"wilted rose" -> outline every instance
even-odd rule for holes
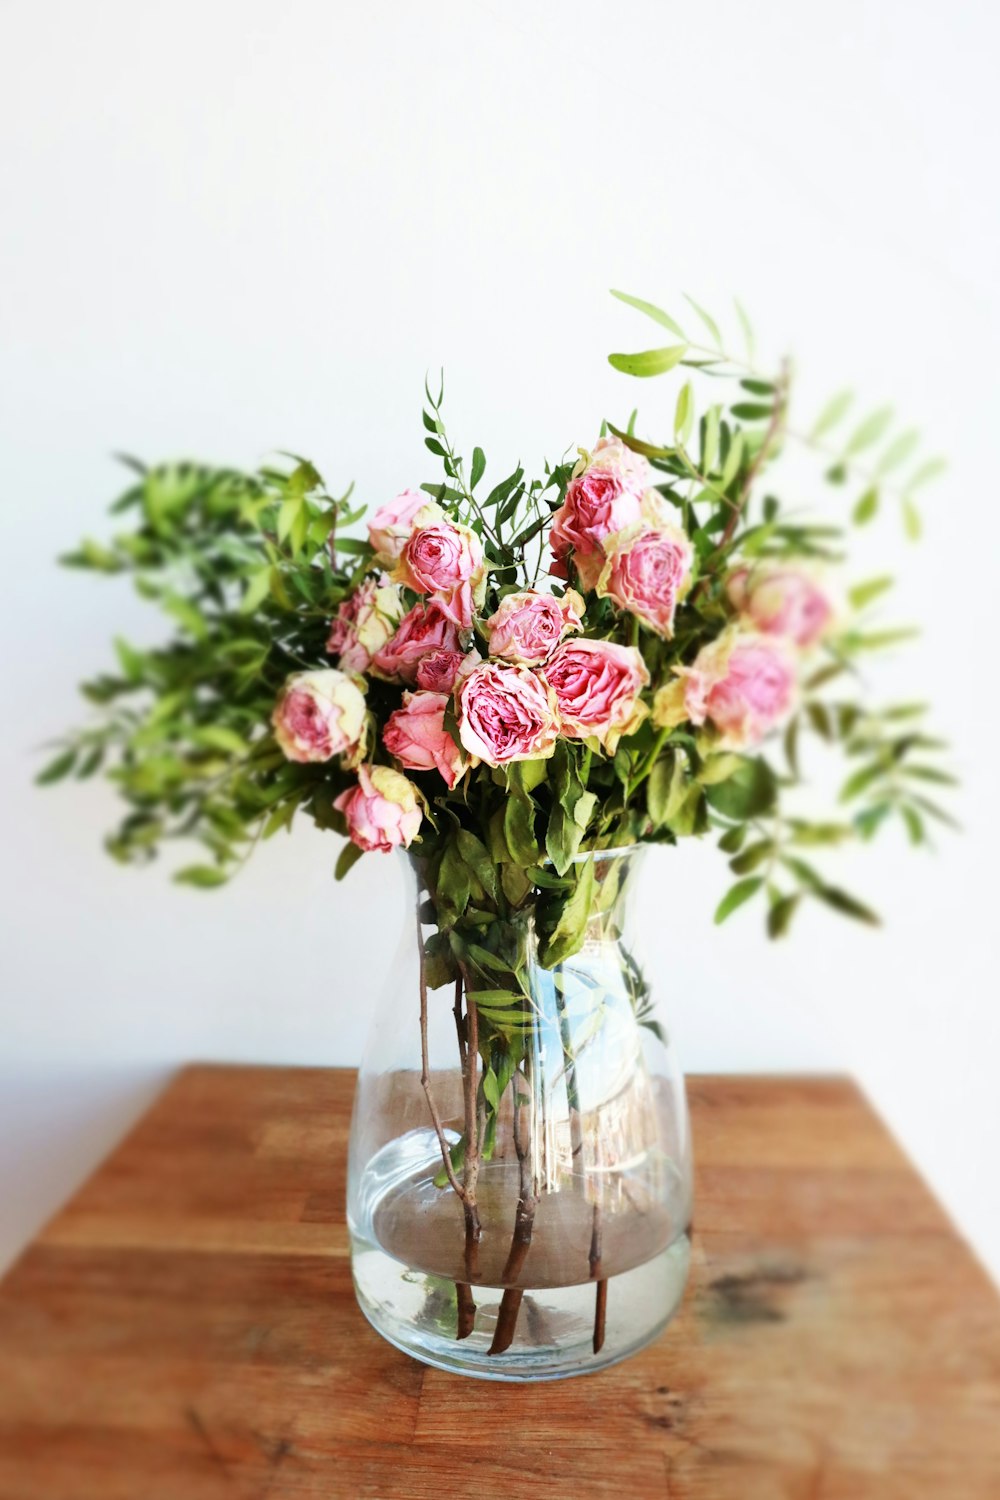
[[[649,711],[640,700],[640,694],[650,681],[649,673],[638,649],[609,642],[584,639],[563,642],[545,667],[543,673],[556,695],[562,734],[569,738],[597,740],[609,754],[613,754],[621,737],[633,733]]]
[[[392,680],[400,680],[410,684],[415,683],[419,664],[425,657],[442,650],[459,654],[461,645],[458,627],[437,602],[431,601],[413,607],[403,618],[392,637],[372,659],[371,668],[375,675]]]
[[[581,459],[567,488],[564,504],[554,513],[550,538],[557,565],[556,576],[566,576],[565,562],[572,558],[584,588],[594,588],[601,570],[603,557],[602,544],[605,538],[638,521],[641,517],[643,492],[650,483],[650,469],[645,459],[634,453],[618,438],[608,437],[600,440],[590,455]]]
[[[604,545],[606,558],[597,583],[598,595],[610,598],[620,608],[636,616],[662,637],[668,638],[672,633],[677,601],[689,581],[693,552],[690,541],[680,528],[666,524],[654,525],[645,520],[608,537]]]
[[[581,628],[584,603],[579,594],[569,589],[562,599],[532,589],[506,595],[495,612],[485,623],[490,656],[518,664],[531,666],[543,663],[567,633]]]
[[[543,678],[526,667],[491,662],[483,662],[465,677],[458,689],[457,696],[460,740],[470,755],[492,766],[506,765],[516,761],[549,757],[554,749],[559,727],[554,694]]]
[[[444,648],[431,651],[418,662],[416,670],[416,683],[419,688],[451,696],[460,677],[472,670],[482,660],[476,652],[453,651]]]
[[[429,595],[441,608],[445,615],[461,628],[472,626],[474,606],[481,603],[486,577],[482,544],[471,528],[443,519],[420,525],[418,521],[403,547],[394,576],[397,581],[419,593]]]
[[[430,501],[427,495],[419,491],[405,490],[393,500],[379,508],[368,523],[369,539],[379,562],[386,566],[393,564],[399,556],[412,530],[416,517],[423,511],[427,519],[441,517],[442,511]]]
[[[402,611],[402,603],[399,589],[384,575],[366,578],[350,597],[342,602],[332,623],[326,650],[338,656],[341,667],[348,672],[365,672],[372,658],[390,639],[399,622]]]
[[[805,569],[779,564],[740,569],[729,578],[727,592],[732,603],[755,629],[763,633],[781,636],[804,649],[816,643],[830,627],[834,617],[833,603],[814,577]]]
[[[422,821],[422,812],[416,789],[408,779],[393,768],[379,765],[361,765],[358,769],[358,784],[337,796],[333,805],[345,815],[350,839],[366,852],[376,851],[387,852],[399,846],[408,847],[418,832]]]
[[[708,722],[720,732],[719,748],[739,750],[752,747],[787,717],[796,700],[796,662],[789,644],[777,637],[731,629],[701,649],[691,667],[679,669],[679,681],[661,688],[654,699],[653,719],[659,727],[671,727],[686,721],[699,726]]]
[[[444,717],[450,701],[447,694],[428,691],[404,694],[402,707],[393,712],[386,723],[382,736],[385,749],[407,769],[418,771],[438,770],[449,788],[453,787],[465,770],[465,760],[461,750],[444,726]]]
[[[294,673],[285,682],[272,715],[275,737],[285,756],[290,760],[303,763],[324,762],[356,747],[361,737],[365,719],[365,698],[356,683],[343,672],[334,669]]]

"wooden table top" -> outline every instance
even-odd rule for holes
[[[565,1382],[503,1387],[430,1370],[396,1351],[372,1332],[353,1301],[344,1213],[345,1156],[354,1073],[338,1070],[194,1066],[182,1071],[126,1140],[26,1252],[0,1286],[0,1500],[307,1500],[537,1496],[541,1500],[654,1497],[675,1500],[996,1500],[1000,1493],[1000,1303],[988,1280],[859,1092],[844,1079],[697,1077],[689,1081],[697,1166],[693,1273],[682,1311],[658,1343],[614,1369]]]

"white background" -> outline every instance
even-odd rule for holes
[[[915,856],[894,836],[837,872],[884,910],[882,935],[811,912],[787,946],[767,946],[749,910],[718,931],[710,923],[726,872],[711,846],[655,855],[643,907],[664,1009],[689,1069],[853,1069],[995,1271],[1000,1265],[995,954],[997,456],[993,375],[997,340],[996,66],[999,13],[985,4],[601,3],[519,4],[206,0],[151,4],[0,4],[0,260],[3,553],[3,987],[0,1002],[0,1261],[10,1256],[116,1137],[174,1066],[192,1057],[352,1063],[404,908],[395,864],[374,855],[334,889],[335,839],[305,830],[270,844],[227,893],[176,890],[161,870],[121,871],[99,848],[116,807],[102,785],[34,791],[35,746],[84,714],[74,684],[106,663],[112,634],[152,640],[158,625],[121,584],[56,570],[53,557],[84,533],[102,535],[104,506],[124,483],[113,450],[254,465],[276,447],[311,453],[335,488],[352,478],[373,505],[434,474],[420,442],[419,400],[425,368],[447,367],[449,423],[466,448],[482,443],[496,475],[592,439],[603,414],[622,419],[638,397],[647,432],[664,435],[674,387],[630,382],[606,367],[607,351],[658,343],[657,329],[606,296],[613,284],[677,308],[682,289],[726,315],[733,292],[752,310],[768,359],[791,347],[801,376],[798,420],[805,425],[831,389],[855,381],[870,405],[889,397],[953,460],[948,478],[927,493],[924,545],[911,547],[891,514],[868,545],[879,566],[904,570],[898,614],[922,622],[924,637],[895,664],[891,687],[935,700],[965,785],[957,807],[967,832]],[[822,497],[816,482],[796,479],[803,505]]]

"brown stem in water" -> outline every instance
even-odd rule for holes
[[[464,1072],[466,1145],[463,1173],[463,1201],[466,1229],[465,1257],[467,1278],[470,1282],[479,1279],[478,1247],[481,1236],[481,1227],[476,1198],[480,1162],[481,1138],[477,1116],[478,1076],[478,1012],[474,1003],[470,1003],[466,986],[465,1044],[466,1048]]]
[[[514,1090],[513,1111],[513,1135],[519,1166],[519,1197],[511,1246],[502,1275],[504,1283],[516,1281],[521,1272],[530,1247],[535,1212],[538,1200],[529,1155],[529,1143],[525,1141],[522,1132],[515,1074],[512,1086]],[[507,1284],[502,1297],[493,1339],[489,1351],[490,1355],[504,1352],[512,1342],[523,1296],[523,1289]]]
[[[590,1272],[591,1278],[597,1280],[593,1340],[593,1353],[598,1353],[603,1345],[605,1337],[607,1290],[607,1277],[601,1277],[602,1245],[602,1221],[600,1204],[595,1203],[593,1210],[592,1233],[589,1257]]]

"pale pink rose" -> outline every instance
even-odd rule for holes
[[[552,754],[559,730],[554,694],[543,678],[526,667],[484,661],[464,678],[457,692],[459,731],[462,744],[471,756],[492,766],[499,766],[522,760],[548,758]]]
[[[481,660],[477,653],[456,651],[442,648],[431,652],[418,662],[416,670],[416,683],[419,688],[448,695],[452,694],[459,679],[473,669]]]
[[[404,694],[402,707],[391,714],[383,731],[383,742],[388,752],[407,769],[418,771],[438,770],[449,788],[453,787],[465,770],[465,759],[459,747],[444,727],[444,717],[451,698],[446,694],[428,691]]]
[[[275,737],[286,758],[303,763],[327,761],[356,747],[362,735],[366,712],[364,695],[352,679],[340,670],[326,669],[293,674],[285,682],[272,715]]]
[[[654,706],[654,721],[664,728],[686,720],[696,725],[710,723],[720,732],[719,748],[738,750],[752,747],[787,717],[796,702],[796,664],[793,650],[781,638],[731,629],[702,649],[691,667],[679,670],[684,689],[680,696],[672,683],[659,691]]]
[[[689,581],[693,552],[691,544],[680,528],[664,524],[657,526],[642,521],[607,539],[604,545],[606,558],[596,586],[600,597],[609,597],[619,608],[636,616],[662,637],[671,637],[677,600]]]
[[[442,650],[458,653],[461,648],[458,628],[437,602],[415,605],[403,618],[393,636],[372,659],[371,668],[375,675],[392,680],[401,680],[410,684],[415,683],[419,662],[432,653]]]
[[[379,577],[370,576],[339,606],[337,615],[332,623],[326,649],[330,653],[338,656],[340,665],[345,671],[362,673],[367,670],[372,658],[390,639],[399,622],[402,611],[402,600],[398,589],[384,574]]]
[[[567,488],[564,504],[554,513],[550,539],[556,561],[551,570],[555,576],[565,577],[567,559],[572,559],[584,588],[593,588],[600,573],[603,539],[640,520],[642,510],[642,494],[650,482],[650,469],[645,459],[629,450],[620,439],[609,437],[600,440],[591,454],[580,461]]]
[[[481,603],[485,587],[486,572],[482,543],[471,529],[443,518],[422,525],[420,516],[402,550],[394,576],[395,580],[418,593],[429,595],[455,624],[462,628],[471,627],[475,605]]]
[[[408,779],[391,767],[362,765],[358,769],[358,784],[342,793],[334,800],[334,806],[345,815],[350,839],[366,852],[376,851],[387,852],[399,846],[408,847],[418,833],[423,817],[416,789]]]
[[[408,489],[377,510],[368,523],[369,539],[379,561],[388,566],[398,558],[413,528],[416,515],[433,504],[425,493]],[[439,514],[437,507],[432,508]]]
[[[564,641],[545,666],[544,674],[556,696],[563,735],[569,738],[597,740],[609,754],[613,754],[621,737],[633,733],[649,711],[640,700],[640,694],[650,681],[649,673],[638,649],[609,642],[584,639]]]
[[[732,603],[757,631],[784,637],[803,650],[815,644],[829,628],[834,616],[833,603],[816,581],[805,569],[779,565],[742,568],[730,577],[727,590]]]
[[[582,598],[573,590],[568,590],[562,599],[530,589],[505,596],[492,617],[485,621],[490,656],[527,666],[539,665],[544,662],[567,633],[581,629],[584,606]]]

